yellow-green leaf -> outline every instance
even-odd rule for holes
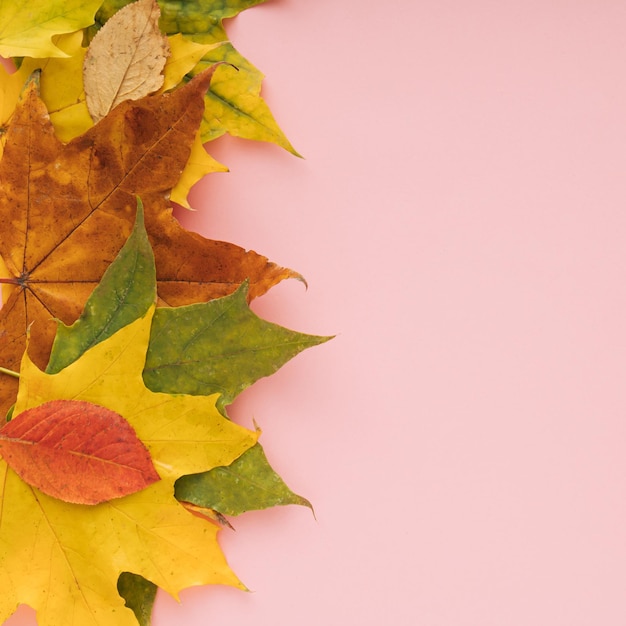
[[[95,14],[101,4],[101,0],[32,0],[17,2],[13,0],[0,0],[0,55],[7,57],[63,57],[67,54],[55,44],[51,38],[55,35],[70,33],[89,26],[93,24]]]
[[[214,81],[206,96],[205,113],[201,128],[203,140],[208,141],[227,133],[237,137],[274,143],[294,154],[299,156],[277,123],[267,104],[260,94],[263,75],[227,42],[206,55],[203,60],[197,67],[198,72],[218,61],[227,63],[216,70]]]

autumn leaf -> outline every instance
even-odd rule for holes
[[[148,313],[90,349],[54,376],[40,371],[25,353],[22,363],[19,394],[13,419],[51,399],[81,401],[105,406],[126,418],[148,449],[161,480],[136,493],[92,507],[61,502],[29,486],[0,460],[0,480],[3,515],[0,521],[0,563],[4,576],[4,592],[0,597],[0,619],[6,619],[21,602],[36,608],[40,626],[55,626],[60,623],[72,626],[137,626],[132,611],[124,609],[117,587],[121,572],[133,572],[176,596],[181,589],[194,584],[227,584],[242,587],[226,563],[216,541],[217,528],[186,511],[173,497],[173,483],[180,475],[230,463],[255,442],[257,435],[223,418],[215,406],[216,397],[172,395],[151,392],[144,386],[141,375],[149,338],[154,306]]]
[[[257,443],[228,466],[216,468],[207,472],[183,477],[176,482],[176,497],[179,501],[186,502],[218,511],[222,514],[237,516],[247,511],[264,509],[275,506],[293,504],[306,506],[312,509],[311,503],[306,499],[293,493],[278,474],[271,468],[261,445]]]
[[[194,73],[200,72],[210,65],[222,62],[231,65],[225,65],[216,72],[215,80],[206,96],[206,110],[201,129],[203,143],[212,140],[227,132],[233,136],[276,143],[296,155],[297,153],[276,122],[267,104],[260,95],[263,75],[233,47],[223,26],[223,20],[234,17],[242,11],[266,0],[170,0],[166,2],[161,0],[161,30],[170,35],[180,33],[197,43],[214,45],[196,67]],[[96,17],[96,25],[102,25],[131,0],[105,0]]]
[[[127,607],[132,610],[140,626],[150,626],[153,606],[156,598],[157,588],[154,584],[142,577],[128,572],[122,572],[118,580],[118,593],[124,600]]]
[[[25,346],[26,329],[33,321],[57,318],[71,324],[81,312],[82,306],[129,235],[134,219],[137,195],[146,203],[146,224],[156,259],[159,303],[175,306],[206,300],[228,294],[246,279],[250,280],[250,297],[258,296],[283,279],[299,275],[270,263],[266,258],[229,243],[208,240],[181,227],[173,217],[167,197],[188,158],[203,110],[203,95],[211,79],[210,70],[174,92],[122,103],[94,127],[64,146],[56,137],[44,106],[38,96],[35,82],[31,82],[14,114],[8,133],[4,156],[0,162],[0,250],[15,289],[0,312],[0,351],[3,366],[15,370]],[[45,366],[53,336],[49,325],[34,325],[33,357],[37,363]],[[5,375],[0,378],[0,407],[5,411],[13,401],[16,384]]]
[[[95,14],[101,4],[101,0],[30,0],[26,2],[13,2],[6,0],[0,4],[0,55],[6,57],[65,57],[65,53],[53,43],[52,36],[77,31],[93,24]]]
[[[228,171],[227,167],[219,162],[209,155],[203,145],[199,130],[192,145],[190,156],[178,182],[172,190],[170,197],[171,201],[176,203],[185,208],[191,208],[188,199],[188,195],[191,188],[207,174],[215,172],[223,172]]]
[[[160,89],[163,84],[164,78],[162,71],[170,53],[167,38],[159,29],[158,22],[160,11],[156,0],[139,0],[126,6],[113,16],[92,40],[85,57],[83,79],[87,105],[90,113],[95,122],[99,121],[118,104],[126,100],[136,100]]]
[[[143,489],[160,478],[151,462],[149,453],[127,421],[114,411],[91,403],[72,400],[52,400],[21,413],[0,429],[0,453],[11,469],[30,485],[51,496],[68,502],[91,505],[127,495]]]
[[[148,387],[162,391],[200,394],[210,389],[221,394],[221,405],[230,404],[238,394],[261,377],[269,376],[301,351],[327,341],[329,337],[306,335],[263,320],[254,314],[247,305],[247,285],[245,284],[232,294],[206,303],[200,303],[183,307],[159,309],[155,315],[154,332],[147,357],[144,378]]]

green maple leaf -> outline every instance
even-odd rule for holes
[[[0,0],[0,55],[7,57],[63,57],[68,56],[52,42],[52,36],[70,33],[91,25],[94,21],[94,16],[102,0],[30,0],[26,2],[17,2],[13,0]]]
[[[180,33],[198,43],[219,45],[206,54],[193,71],[193,76],[210,65],[221,62],[228,64],[218,68],[205,99],[205,112],[201,128],[202,140],[207,142],[227,133],[238,137],[275,143],[293,153],[297,153],[276,122],[267,104],[260,95],[263,74],[240,54],[231,43],[223,25],[223,20],[235,16],[244,10],[267,1],[265,0],[159,0],[161,11],[160,27],[162,31],[169,35]],[[96,28],[102,25],[117,11],[132,0],[105,0],[96,17]]]

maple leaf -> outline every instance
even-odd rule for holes
[[[161,0],[161,30],[170,35],[181,33],[196,42],[215,45],[197,66],[193,73],[202,72],[207,66],[222,62],[228,64],[220,68],[206,96],[206,110],[201,129],[203,142],[210,141],[226,133],[243,138],[272,142],[297,155],[295,150],[278,125],[265,101],[260,95],[263,74],[241,55],[230,42],[223,25],[223,20],[235,16],[244,10],[262,3],[267,0]],[[123,6],[127,5],[130,0],[105,0],[96,17],[96,25],[102,25]]]
[[[173,497],[173,482],[181,475],[229,463],[256,442],[256,434],[223,418],[215,406],[216,397],[173,395],[152,392],[145,387],[141,376],[155,307],[151,307],[146,314],[90,349],[56,375],[47,374],[36,367],[26,352],[22,361],[20,384],[14,419],[51,399],[87,402],[103,406],[125,417],[148,449],[161,480],[136,493],[92,507],[66,503],[43,494],[20,479],[4,462],[0,461],[2,516],[0,520],[0,563],[4,576],[5,589],[0,597],[0,619],[6,619],[21,601],[37,609],[40,626],[55,626],[60,623],[72,626],[129,626],[137,624],[131,611],[124,609],[116,586],[121,572],[136,573],[177,597],[180,590],[194,584],[220,583],[243,587],[226,563],[216,541],[217,528],[188,513]]]
[[[67,55],[53,43],[52,38],[55,35],[73,32],[93,24],[95,14],[102,0],[30,0],[26,3],[5,1],[0,4],[0,55],[7,57],[62,57]]]
[[[129,235],[134,218],[137,195],[146,203],[146,225],[155,254],[160,303],[172,306],[207,300],[230,293],[247,278],[250,282],[250,297],[258,296],[283,279],[299,275],[270,263],[266,258],[229,243],[212,241],[184,229],[173,217],[167,197],[187,160],[203,111],[203,95],[211,79],[210,70],[173,92],[122,103],[90,130],[65,145],[56,138],[45,107],[38,96],[35,81],[30,84],[12,119],[0,168],[0,253],[16,288],[0,312],[0,352],[3,366],[15,370],[25,345],[26,330],[33,320],[55,317],[69,324],[79,316],[82,306]],[[42,366],[46,363],[53,336],[46,324],[34,326],[33,359]],[[7,409],[14,399],[15,384],[9,377],[0,377],[0,408]]]
[[[93,119],[97,122],[107,114],[119,103],[130,99],[135,100],[154,92],[163,86],[164,77],[162,71],[170,53],[167,39],[159,29],[158,22],[160,11],[156,0],[139,0],[128,5],[115,14],[97,34],[92,41],[85,57],[83,80],[87,105]]]

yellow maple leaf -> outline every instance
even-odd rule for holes
[[[15,415],[53,399],[86,401],[106,407],[125,417],[148,449],[161,480],[138,493],[93,506],[70,504],[50,497],[25,483],[0,459],[0,569],[3,573],[3,592],[0,596],[0,620],[6,619],[21,602],[36,609],[40,626],[137,626],[137,621],[117,592],[117,579],[122,572],[132,572],[146,578],[176,597],[181,589],[198,584],[226,584],[244,588],[226,562],[216,540],[218,527],[188,512],[174,497],[174,482],[180,476],[231,463],[255,443],[258,435],[223,418],[215,407],[216,396],[206,397],[155,393],[144,387],[142,375],[154,306],[147,314],[92,348],[54,376],[41,371],[24,355]]]

